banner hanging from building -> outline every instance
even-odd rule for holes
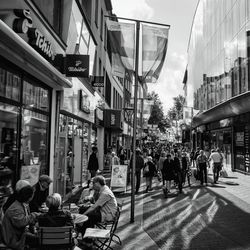
[[[116,76],[124,78],[125,72],[126,69],[132,71],[134,70],[135,56],[135,23],[127,23],[108,20],[107,19],[108,38],[108,42],[107,46],[109,47],[111,53],[110,57],[112,64],[112,74]]]
[[[142,24],[142,81],[148,83],[155,83],[158,79],[166,56],[168,41],[168,37],[169,27],[164,27],[154,26],[146,24]]]
[[[150,118],[151,112],[152,111],[152,107],[154,104],[154,100],[144,100],[144,105],[143,114],[143,118],[148,119]]]

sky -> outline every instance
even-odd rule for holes
[[[157,83],[148,85],[149,92],[154,91],[158,94],[163,106],[164,112],[166,116],[168,110],[174,105],[173,98],[179,95],[179,94],[184,95],[183,88],[183,83],[182,83],[187,63],[187,52],[188,44],[193,18],[197,4],[199,0],[112,0],[113,13],[120,17],[136,19],[160,23],[166,24],[170,24],[168,47],[166,58],[163,67],[162,71]]]

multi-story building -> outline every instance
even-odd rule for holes
[[[111,75],[111,63],[108,57],[106,15],[112,15],[112,5],[110,0],[101,1],[81,0],[60,1],[56,0],[27,0],[19,1],[13,0],[11,1],[1,1],[0,7],[0,145],[1,161],[9,166],[13,172],[13,185],[19,178],[28,179],[33,185],[38,179],[39,175],[48,174],[54,179],[50,189],[65,195],[72,187],[85,181],[87,177],[87,161],[93,145],[98,147],[99,166],[102,171],[104,163],[104,151],[110,146],[117,148],[122,141],[121,111],[124,106],[124,94],[126,100],[130,99],[132,85],[129,79],[120,79]],[[80,71],[90,71],[86,76],[65,72],[65,64],[68,70],[76,68],[84,62],[78,60],[78,55],[86,55],[89,66]],[[69,65],[71,55],[75,56],[73,65]],[[99,86],[92,86],[99,76]],[[111,119],[120,122],[111,125]]]
[[[249,61],[250,52],[249,47],[250,21],[250,2],[246,0],[223,0],[219,1],[211,0],[199,0],[193,22],[188,49],[188,65],[187,69],[188,73],[187,86],[188,88],[187,99],[193,99],[194,108],[200,111],[193,119],[192,125],[195,129],[195,135],[193,139],[195,146],[214,148],[219,147],[225,156],[225,164],[235,170],[246,172],[250,172],[250,157],[249,152],[250,148],[249,139],[250,128],[249,124],[250,120],[250,107],[248,104],[250,96]]]

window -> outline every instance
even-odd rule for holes
[[[98,28],[98,16],[99,10],[98,12],[99,6],[99,0],[95,0],[95,23]]]
[[[76,31],[74,32],[78,34],[72,34],[72,36],[77,36],[76,38],[76,42],[77,44],[75,53],[83,54],[91,56],[90,57],[90,67],[89,71],[90,75],[94,74],[96,72],[93,72],[94,68],[95,56],[96,46],[87,26],[84,20],[77,4],[73,1],[72,13],[70,22],[71,32]]]
[[[20,95],[21,77],[18,75],[6,70],[2,68],[0,68],[0,96],[11,99],[15,101],[20,101]]]
[[[33,0],[33,1],[43,15],[47,20],[52,27],[54,28],[55,32],[59,35],[61,35],[61,25],[60,27],[61,21],[61,13],[62,1],[60,0]]]
[[[102,41],[103,39],[103,17],[104,19],[103,15],[103,11],[101,8],[101,18],[100,31],[100,35]]]

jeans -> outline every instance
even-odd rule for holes
[[[214,163],[213,166],[213,172],[214,178],[214,182],[217,182],[219,178],[219,173],[221,169],[221,163]]]
[[[136,179],[136,193],[138,193],[140,186],[141,175],[141,171],[136,171],[135,175]]]
[[[205,181],[206,185],[207,183],[207,167],[206,163],[200,163],[199,165],[200,179],[201,185],[203,185],[205,179]]]

